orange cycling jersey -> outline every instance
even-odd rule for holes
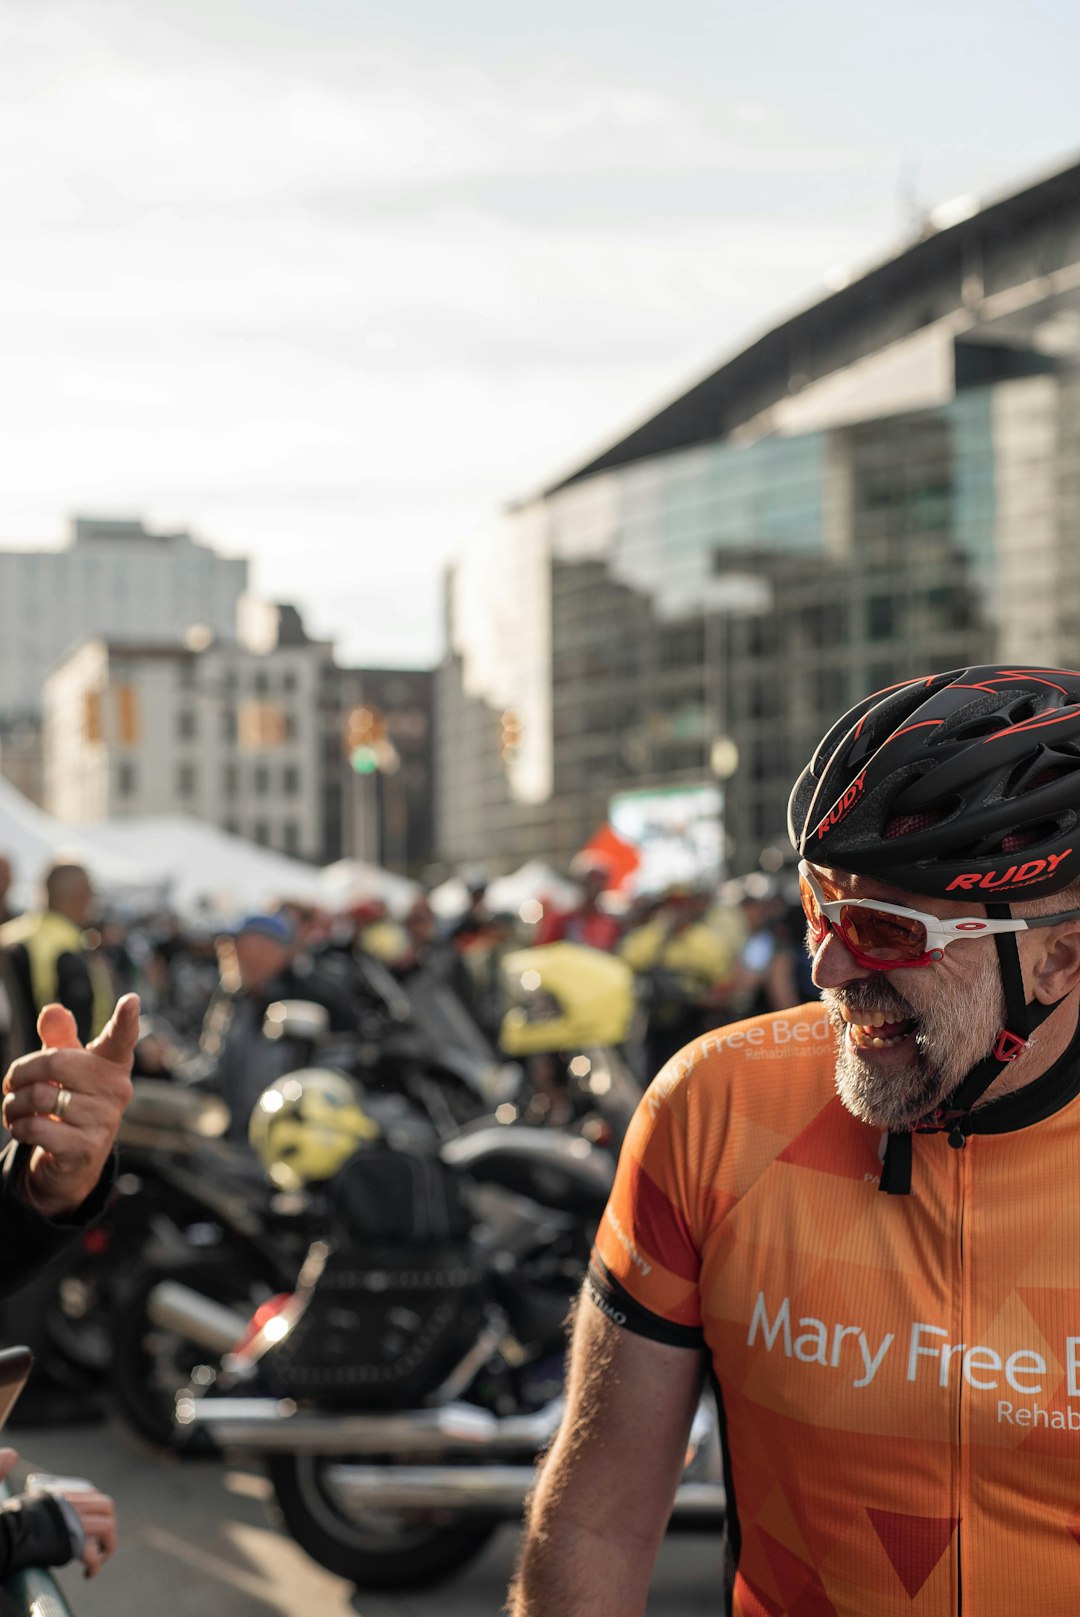
[[[879,1194],[883,1135],[851,1116],[836,1096],[833,1079],[834,1034],[821,1006],[809,1005],[721,1029],[693,1043],[660,1072],[634,1117],[593,1256],[592,1299],[619,1324],[660,1340],[708,1350],[719,1391],[726,1438],[734,1613],[739,1617],[956,1617],[1073,1617],[1080,1609],[1080,1120],[1078,1043],[1037,1084],[974,1113],[975,1132],[955,1150],[944,1132],[915,1135],[912,1194]]]

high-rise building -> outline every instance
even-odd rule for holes
[[[536,853],[563,864],[629,795],[646,804],[659,792],[723,793],[728,869],[752,869],[764,845],[782,840],[789,785],[823,728],[860,695],[912,675],[984,659],[1073,664],[1080,653],[1080,164],[998,201],[940,212],[913,243],[770,331],[600,455],[513,510],[469,548],[452,573],[447,596],[448,654],[438,677],[438,849],[446,859],[516,862]]]

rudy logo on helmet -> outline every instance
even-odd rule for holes
[[[818,826],[817,835],[819,840],[825,836],[831,827],[838,825],[853,807],[858,800],[865,786],[866,770],[864,769],[848,788]]]

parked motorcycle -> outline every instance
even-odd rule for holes
[[[602,1139],[618,1148],[642,1092],[630,1059],[636,1032],[637,1008],[634,975],[621,959],[598,950],[566,941],[510,952],[501,962],[507,1008],[500,1029],[500,1046],[505,1054],[524,1062],[529,1086],[522,1113],[526,1121],[561,1124],[599,1117],[608,1125]]]
[[[121,1132],[121,1171],[114,1205],[101,1228],[90,1233],[78,1272],[65,1274],[57,1291],[62,1317],[79,1316],[71,1335],[89,1344],[102,1367],[111,1365],[111,1386],[120,1414],[140,1435],[159,1446],[176,1447],[173,1398],[207,1350],[220,1356],[236,1341],[253,1309],[270,1296],[293,1287],[308,1245],[324,1226],[320,1187],[365,1137],[366,1113],[356,1113],[348,1128],[337,1114],[328,1151],[313,1157],[309,1121],[304,1173],[290,1173],[281,1135],[275,1173],[268,1176],[252,1152],[224,1138],[229,1114],[213,1094],[180,1084],[139,1080]],[[324,1008],[305,1001],[278,1001],[268,1008],[264,1030],[278,1068],[291,1067],[274,1094],[300,1074],[324,1072],[339,1085],[339,1107],[361,1097],[380,1128],[408,1147],[453,1133],[462,1122],[483,1115],[520,1081],[518,1069],[507,1069],[447,997],[431,990],[407,996],[376,961],[363,966],[363,1003],[356,1034],[331,1033]],[[183,1288],[188,1310],[178,1319],[166,1304],[170,1286]],[[193,1296],[201,1299],[194,1343],[189,1318]],[[147,1301],[156,1290],[159,1304],[152,1318]]]
[[[363,1148],[338,1178],[329,1239],[312,1244],[296,1289],[255,1312],[244,1339],[216,1366],[204,1365],[177,1399],[178,1428],[264,1456],[286,1527],[317,1562],[366,1589],[418,1588],[437,1582],[470,1561],[501,1522],[518,1516],[532,1481],[535,1459],[554,1434],[561,1419],[565,1320],[584,1270],[595,1222],[611,1190],[612,1154],[580,1135],[513,1124],[480,1123],[443,1142],[435,1154]],[[715,1416],[704,1404],[694,1424],[686,1473],[676,1501],[674,1520],[707,1524],[723,1518],[724,1500]]]

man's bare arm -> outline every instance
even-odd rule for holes
[[[583,1294],[578,1303],[568,1381],[566,1415],[534,1489],[520,1568],[509,1598],[509,1617],[633,1617],[644,1612],[650,1577],[680,1477],[702,1377],[702,1359],[697,1352],[654,1342],[615,1325]]]

